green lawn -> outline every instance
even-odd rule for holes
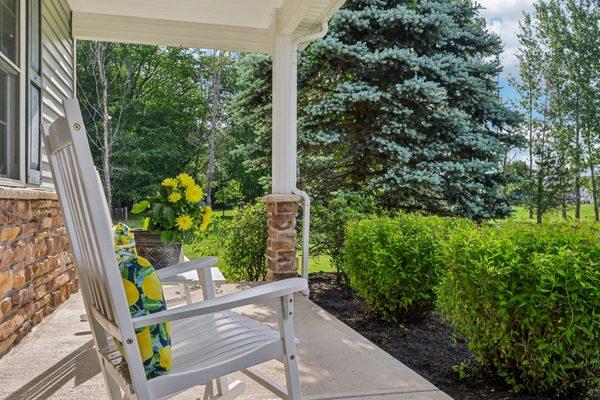
[[[582,204],[581,209],[581,220],[592,221],[594,220],[594,214],[593,205],[589,204]],[[515,212],[511,219],[522,221],[529,220],[529,215],[528,208],[522,206],[518,207],[515,207]],[[559,221],[563,220],[561,210],[552,210],[544,215],[544,221]],[[575,219],[575,214],[574,207],[570,207],[568,210],[568,215],[571,219]],[[535,221],[535,214],[534,219]]]

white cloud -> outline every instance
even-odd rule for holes
[[[519,21],[522,17],[524,12],[528,12],[532,11],[535,0],[479,0],[482,7],[481,14],[486,20],[488,25],[488,29],[497,34],[501,37],[504,47],[504,51],[501,57],[501,61],[504,68],[504,77],[516,74],[518,67],[518,62],[516,58],[516,52],[519,45],[517,35],[519,28]]]

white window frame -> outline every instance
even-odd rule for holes
[[[27,43],[28,33],[27,29],[28,25],[27,17],[28,13],[28,7],[27,0],[19,0],[19,52],[18,65],[11,62],[8,58],[1,54],[2,59],[10,64],[17,70],[19,75],[18,80],[19,89],[18,92],[18,112],[17,119],[18,141],[18,177],[12,178],[0,176],[0,186],[22,187],[26,187],[26,162],[27,158],[26,149],[26,143],[27,89],[28,47]],[[30,185],[33,187],[39,187],[36,185]]]

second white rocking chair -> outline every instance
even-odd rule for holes
[[[110,216],[101,185],[94,167],[78,102],[73,99],[65,102],[65,116],[44,129],[44,140],[77,265],[83,297],[98,357],[110,399],[132,399],[147,400],[167,398],[195,386],[209,385],[204,398],[232,399],[243,390],[243,384],[237,383],[229,387],[224,377],[236,371],[241,371],[283,399],[301,400],[301,393],[295,340],[292,321],[293,313],[293,294],[307,289],[307,280],[295,278],[264,285],[227,295],[137,318],[131,318],[113,247]],[[167,374],[151,379],[146,378],[134,329],[171,321],[172,349],[172,369]],[[230,310],[234,308],[273,299],[277,301],[279,331],[275,331],[256,321]],[[160,271],[159,276],[163,279],[196,269],[205,278],[207,291],[212,287],[210,269],[216,259],[204,258],[183,263]],[[286,387],[282,387],[260,376],[249,368],[273,359],[284,362]],[[113,336],[123,344],[126,364],[114,345]],[[217,394],[212,394],[212,380],[217,380]]]

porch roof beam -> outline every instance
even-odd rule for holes
[[[292,35],[316,2],[316,0],[288,0],[280,11],[279,14],[278,29],[280,34],[286,35]]]
[[[244,51],[249,51],[268,54],[272,52],[273,44],[271,30],[236,26],[220,25],[145,18],[80,12],[74,11],[73,16],[73,35],[79,39],[141,44],[174,46],[196,48],[213,48],[225,50]]]

